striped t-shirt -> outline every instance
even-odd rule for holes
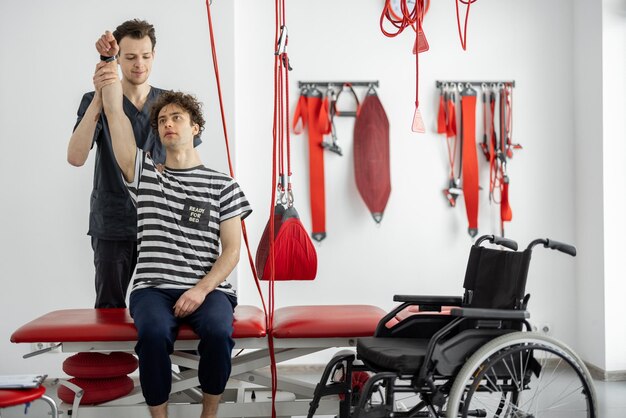
[[[138,226],[138,258],[134,277],[133,290],[151,287],[170,289],[184,289],[193,287],[209,272],[219,255],[220,223],[236,216],[244,218],[251,213],[251,207],[240,187],[231,177],[202,166],[185,169],[165,169],[160,174],[149,156],[138,148],[134,180],[126,184],[133,202],[137,208]],[[219,285],[218,289],[230,294],[237,293],[226,280]]]

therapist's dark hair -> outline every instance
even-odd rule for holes
[[[151,108],[150,119],[150,123],[155,132],[158,133],[158,120],[159,114],[163,107],[172,104],[177,105],[189,114],[191,124],[197,124],[199,127],[199,131],[196,137],[199,137],[204,129],[205,121],[202,114],[202,105],[194,96],[180,92],[167,91],[164,92],[156,99]]]
[[[117,27],[113,33],[113,35],[119,45],[122,39],[127,36],[136,39],[142,39],[147,36],[150,39],[153,51],[156,44],[156,39],[154,26],[146,21],[145,20],[133,19],[124,22]]]

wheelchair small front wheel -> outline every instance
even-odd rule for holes
[[[497,338],[487,343],[471,356],[456,376],[448,399],[447,418],[470,417],[521,418],[597,418],[597,412],[595,391],[590,373],[580,358],[568,347],[559,341],[541,334],[522,332],[514,332]]]

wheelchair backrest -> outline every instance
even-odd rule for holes
[[[531,255],[531,250],[515,251],[492,249],[474,245],[471,249],[468,262],[464,283],[465,292],[462,306],[476,308],[507,309],[525,309],[525,287]]]

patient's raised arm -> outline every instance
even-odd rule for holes
[[[116,60],[111,62],[103,64],[99,70],[104,73],[115,74],[112,82],[102,87],[102,95],[103,109],[107,118],[112,141],[113,150],[117,162],[126,181],[130,182],[133,181],[135,172],[135,161],[137,149],[133,130],[130,122],[123,109],[123,92],[121,82],[117,74],[117,65]]]

